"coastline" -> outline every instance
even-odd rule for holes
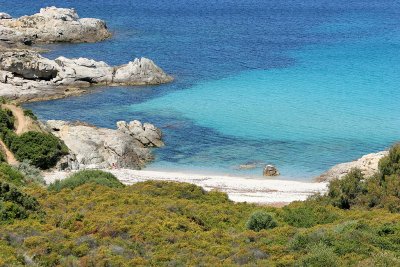
[[[216,190],[227,193],[230,199],[235,202],[245,202],[258,204],[282,206],[291,202],[305,200],[311,195],[315,193],[323,193],[326,191],[327,183],[304,182],[263,178],[257,178],[242,176],[210,175],[191,173],[157,171],[122,169],[113,169],[108,171],[113,174],[123,183],[127,185],[153,180],[158,181],[183,182],[190,183],[200,186],[207,191]],[[51,183],[58,179],[63,179],[73,172],[62,171],[46,172],[44,176],[46,183]]]
[[[31,102],[53,100],[73,96],[77,96],[90,93],[104,86],[143,85],[157,85],[161,82],[170,82],[173,78],[166,74],[151,61],[146,59],[146,63],[133,61],[121,66],[110,66],[101,61],[97,62],[86,58],[72,59],[61,57],[57,61],[47,59],[34,52],[34,47],[24,47],[24,49],[31,50],[36,61],[50,67],[37,70],[28,66],[19,70],[23,75],[29,69],[28,77],[22,81],[31,87],[38,89],[40,93],[15,96],[14,103],[21,104]],[[193,172],[186,173],[166,170],[154,171],[145,170],[119,169],[109,170],[126,185],[149,180],[185,182],[192,183],[200,186],[207,190],[219,190],[228,194],[229,198],[237,202],[248,202],[262,204],[283,204],[298,200],[304,200],[312,194],[318,192],[322,193],[326,191],[327,181],[341,177],[354,167],[360,167],[367,175],[376,170],[381,154],[372,156],[366,160],[360,159],[354,162],[339,164],[315,179],[321,183],[284,180],[256,177],[248,175],[232,176],[213,173],[209,174],[200,174]],[[77,21],[78,17],[74,10],[53,8],[41,9],[40,13],[32,16],[40,16],[48,19],[47,24],[40,26],[46,28],[53,20],[57,21],[58,17],[53,15],[59,13],[69,17],[68,21]],[[105,22],[93,19],[99,22],[96,29],[103,33],[91,37],[90,41],[101,41],[111,36],[106,27]],[[70,173],[65,171],[55,172],[45,174],[47,182],[65,178]],[[16,83],[12,85],[18,89],[21,74],[17,75],[6,73],[3,83],[9,85],[10,80],[16,79]],[[74,43],[85,35],[86,24],[82,24],[81,34],[76,37],[74,31],[66,31],[74,38],[68,42]],[[49,72],[56,70],[60,80],[65,80],[65,84],[56,79],[48,85]],[[49,36],[44,34],[42,39],[38,38],[39,45],[45,38],[49,42],[60,42],[59,36]],[[40,83],[32,85],[31,72],[36,75],[43,76],[41,81],[45,86]],[[164,77],[164,79],[149,82],[149,77],[155,77]],[[15,71],[12,63],[8,68],[3,72],[10,72]],[[143,76],[144,71],[150,70],[149,74],[145,75],[138,80],[136,76]],[[47,32],[38,27],[37,31],[42,34]],[[21,42],[18,38],[11,36],[16,43]],[[71,29],[66,21],[65,30]],[[121,71],[119,77],[115,75],[117,71]],[[19,52],[14,51],[18,57]]]

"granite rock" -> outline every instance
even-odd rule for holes
[[[74,123],[62,121],[50,120],[45,123],[47,129],[62,140],[67,145],[71,152],[69,158],[64,161],[64,170],[68,165],[70,169],[99,168],[123,168],[140,169],[153,159],[153,156],[148,141],[142,143],[136,135],[130,132],[119,129],[116,130],[104,128],[99,128],[83,123],[76,122]],[[160,130],[153,126],[156,131]]]
[[[378,171],[378,164],[380,159],[388,155],[388,151],[383,151],[381,152],[373,153],[365,155],[362,157],[354,161],[340,164],[334,166],[330,169],[314,179],[319,182],[330,181],[334,179],[340,179],[350,172],[351,170],[356,168],[361,170],[362,173],[367,177],[371,176]]]

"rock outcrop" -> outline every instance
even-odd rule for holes
[[[69,42],[94,42],[103,40],[112,36],[108,30],[105,22],[101,20],[92,18],[84,18],[80,19],[78,15],[74,9],[59,8],[53,7],[41,8],[39,13],[29,16],[24,16],[13,20],[7,13],[0,13],[0,34],[2,42],[16,45],[22,43],[28,45],[42,43]]]
[[[356,168],[361,170],[363,174],[367,177],[371,176],[378,171],[378,164],[380,159],[388,155],[388,151],[381,151],[383,152],[373,153],[365,155],[359,159],[351,162],[343,163],[336,165],[324,173],[319,176],[315,178],[316,181],[321,182],[329,181],[335,179],[340,179],[350,172],[352,169]]]
[[[82,92],[82,88],[88,87],[92,85],[152,85],[170,82],[174,79],[165,73],[162,69],[155,65],[153,61],[145,58],[137,59],[125,65],[113,67],[101,61],[100,62],[84,58],[72,59],[62,57],[52,60],[46,58],[33,51],[14,50],[12,51],[0,52],[0,95],[12,99],[18,99],[21,101],[28,101],[34,99],[44,99],[61,97]]]
[[[0,20],[7,19],[12,19],[12,18],[9,14],[2,12],[0,12]]]
[[[123,122],[128,128],[121,128],[122,123],[119,121],[119,129],[113,129],[99,128],[86,124],[77,122],[75,123],[51,120],[46,122],[46,128],[66,143],[71,152],[66,161],[63,168],[79,169],[90,168],[123,168],[140,169],[147,163],[153,159],[150,147],[155,146],[162,145],[161,135],[161,131],[151,124],[147,123],[142,124],[138,121],[134,121],[129,123]],[[129,128],[129,125],[134,126]]]
[[[124,121],[117,122],[117,128],[121,131],[132,136],[146,147],[160,147],[164,146],[162,139],[162,134],[161,130],[154,126],[153,124],[147,123],[142,124],[139,120],[135,120],[128,123]]]

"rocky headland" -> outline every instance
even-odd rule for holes
[[[151,60],[146,58],[135,59],[127,64],[119,66],[110,66],[104,62],[84,58],[70,59],[64,57],[60,57],[54,60],[48,59],[33,51],[23,50],[17,51],[6,51],[0,52],[0,96],[21,102],[58,98],[74,94],[79,94],[84,92],[86,88],[95,85],[155,85],[172,81],[172,77],[168,75]]]
[[[85,42],[97,42],[109,38],[111,34],[103,20],[92,18],[79,18],[77,12],[73,9],[51,7],[41,8],[39,13],[14,19],[8,13],[0,13],[0,44],[7,47],[11,47],[37,44],[61,42],[70,42],[74,43]]]

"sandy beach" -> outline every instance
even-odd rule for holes
[[[184,182],[191,183],[200,186],[208,191],[213,190],[218,190],[227,193],[230,199],[236,202],[245,202],[261,204],[282,205],[299,200],[304,200],[309,196],[317,192],[325,193],[327,183],[318,183],[271,179],[267,178],[259,178],[231,176],[197,174],[193,174],[174,172],[166,172],[142,170],[116,169],[117,170],[107,170],[112,173],[123,183],[128,185],[149,180],[165,181]],[[45,179],[47,183],[51,183],[58,179],[63,179],[72,173],[70,172],[55,171],[57,172],[50,172],[45,174]]]

